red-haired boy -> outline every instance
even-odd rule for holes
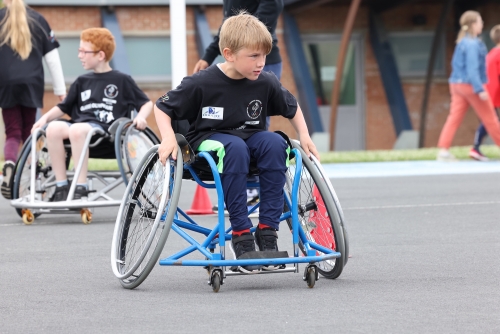
[[[106,131],[116,118],[129,117],[134,109],[139,111],[133,122],[138,129],[143,129],[147,126],[146,118],[152,111],[153,105],[149,98],[142,92],[131,77],[111,68],[109,63],[112,58],[116,46],[114,38],[110,31],[104,28],[91,28],[82,31],[78,56],[84,68],[93,71],[77,78],[70,88],[65,100],[51,109],[35,123],[32,130],[42,127],[47,123],[66,114],[71,117],[71,122],[59,120],[50,123],[46,130],[48,148],[53,170],[56,178],[56,188],[52,201],[62,201],[66,200],[69,190],[66,172],[64,140],[69,138],[75,166],[78,165],[87,134],[96,127]],[[78,178],[74,196],[75,200],[87,196],[87,177],[88,151],[80,174]]]

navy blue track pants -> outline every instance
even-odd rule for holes
[[[260,201],[259,222],[275,229],[279,229],[279,218],[283,211],[284,199],[283,189],[286,179],[287,162],[288,154],[287,150],[288,144],[280,135],[273,132],[264,131],[256,133],[246,140],[232,135],[218,133],[211,136],[200,145],[198,151],[213,151],[218,157],[218,167],[224,193],[224,200],[229,213],[229,218],[233,231],[241,231],[252,227],[252,223],[248,216],[246,191],[250,160],[255,160],[259,169],[260,187]]]

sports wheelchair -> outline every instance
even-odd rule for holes
[[[344,216],[337,196],[321,165],[315,157],[308,158],[297,140],[288,141],[291,148],[291,163],[287,171],[282,214],[280,220],[286,222],[291,231],[293,247],[293,255],[289,257],[287,252],[250,252],[260,258],[230,259],[226,257],[226,242],[231,242],[231,228],[225,228],[224,210],[219,209],[215,228],[203,227],[178,206],[182,179],[192,179],[205,188],[216,188],[219,208],[224,208],[223,192],[215,161],[208,152],[194,153],[182,135],[176,134],[179,147],[176,160],[168,159],[164,167],[158,158],[158,146],[152,147],[144,156],[130,179],[118,213],[113,236],[111,252],[111,264],[113,272],[124,288],[133,289],[140,285],[147,277],[159,259],[171,230],[177,233],[188,244],[186,248],[158,262],[163,266],[199,266],[207,269],[212,290],[217,293],[227,276],[247,274],[236,270],[237,266],[256,265],[273,266],[274,271],[262,271],[258,273],[274,273],[299,272],[299,263],[305,263],[303,278],[312,289],[320,274],[326,278],[334,279],[340,276],[348,260],[349,246]],[[181,259],[196,251],[200,253],[200,259]],[[259,203],[247,210],[250,215],[261,203]],[[255,176],[256,168],[251,162],[250,170]],[[249,183],[248,187],[259,187],[258,183]],[[255,225],[250,231],[255,231]]]
[[[149,148],[159,143],[159,139],[151,129],[147,128],[143,131],[137,130],[132,124],[132,120],[128,118],[119,118],[109,127],[109,133],[94,127],[87,135],[85,145],[89,150],[89,157],[103,159],[117,159],[119,171],[88,171],[89,194],[87,200],[73,200],[77,180],[83,165],[83,158],[87,150],[83,150],[80,162],[74,169],[67,171],[70,187],[67,200],[62,202],[51,202],[55,190],[56,182],[46,144],[45,126],[42,130],[37,128],[24,144],[14,170],[14,178],[11,191],[12,197],[11,204],[26,225],[32,224],[37,216],[47,213],[80,213],[83,224],[89,224],[92,220],[92,212],[90,208],[114,206],[119,206],[121,202],[119,199],[113,199],[108,193],[122,184],[126,185],[133,172],[138,166],[139,161]],[[71,152],[71,146],[68,139],[64,143],[66,154],[66,168],[70,166]]]

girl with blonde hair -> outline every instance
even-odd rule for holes
[[[5,8],[0,9],[0,105],[5,126],[6,140],[4,148],[5,163],[3,167],[3,181],[1,187],[2,196],[10,200],[13,174],[20,144],[27,139],[35,120],[37,108],[43,108],[44,78],[42,59],[45,59],[52,76],[54,92],[62,102],[66,94],[66,89],[58,51],[59,44],[46,20],[38,13],[25,5],[23,0],[4,0]]]
[[[487,80],[485,60],[487,51],[486,47],[479,37],[483,28],[483,21],[479,13],[475,11],[466,11],[461,15],[460,22],[461,29],[457,37],[456,45],[452,59],[452,71],[449,82],[451,96],[450,113],[442,130],[438,143],[439,151],[437,159],[445,161],[456,160],[449,151],[453,138],[469,107],[472,107],[490,135],[496,145],[500,146],[500,123],[497,117],[490,97],[485,86]]]

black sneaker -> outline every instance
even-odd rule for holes
[[[14,172],[15,164],[11,161],[6,161],[3,167],[2,174],[3,172],[3,180],[1,186],[1,192],[4,198],[8,199],[12,199],[11,189],[12,187],[12,181]]]
[[[74,200],[78,200],[82,198],[83,197],[87,197],[89,192],[88,191],[86,187],[81,185],[77,185],[75,189],[74,195],[73,198]]]
[[[230,245],[231,250],[235,258],[238,259],[245,253],[250,252],[255,252],[255,239],[253,235],[248,232],[236,237],[233,236],[232,241]],[[261,265],[250,265],[248,266],[241,266],[237,269],[245,273],[256,273],[261,269]]]
[[[277,242],[278,236],[276,230],[271,228],[265,228],[263,229],[257,228],[255,232],[256,243],[260,251],[267,251],[278,252],[278,247]],[[265,266],[261,269],[269,271],[279,269],[279,266]]]
[[[53,202],[57,202],[66,201],[68,196],[69,190],[69,186],[67,185],[63,185],[65,186],[56,186],[55,192],[54,193],[50,201]]]
[[[278,236],[276,230],[271,228],[265,228],[263,229],[257,228],[255,232],[256,243],[260,251],[278,251],[278,247],[277,242]]]

